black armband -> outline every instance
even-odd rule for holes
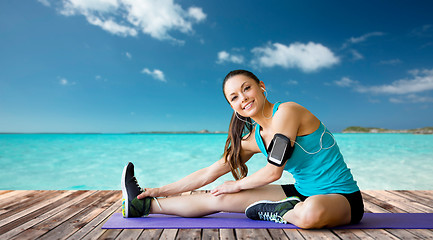
[[[286,162],[291,156],[293,152],[294,148],[291,144],[291,142],[289,138],[282,134],[277,133],[272,140],[267,150],[268,154],[268,159],[267,157],[268,162],[279,167],[284,165]]]

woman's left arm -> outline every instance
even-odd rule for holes
[[[227,181],[213,190],[212,193],[216,196],[221,194],[238,192],[242,190],[255,188],[263,186],[273,182],[281,178],[285,165],[279,167],[269,163],[267,165],[256,172],[238,181]],[[301,123],[302,115],[302,107],[294,103],[288,103],[280,107],[282,111],[278,111],[274,116],[272,124],[272,132],[280,133],[290,138],[292,147],[293,146],[299,128]]]

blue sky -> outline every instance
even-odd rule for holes
[[[29,0],[19,1],[5,0],[0,2],[0,132],[111,132],[195,130],[227,131],[232,111],[223,96],[221,86],[223,77],[232,69],[247,69],[253,71],[267,85],[269,101],[294,101],[308,108],[332,130],[337,132],[352,125],[402,129],[433,126],[433,5],[431,1],[230,1],[223,0],[213,1],[182,0],[178,1],[99,0]]]

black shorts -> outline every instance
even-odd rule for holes
[[[362,192],[358,191],[353,193],[348,194],[336,193],[345,197],[348,201],[350,205],[351,209],[351,224],[355,224],[360,222],[363,216],[364,212],[364,206],[361,193]],[[308,197],[301,194],[297,191],[293,184],[289,184],[285,185],[281,185],[287,197],[295,196],[300,197],[301,201],[305,201]]]

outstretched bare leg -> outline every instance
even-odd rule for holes
[[[277,201],[286,198],[283,190],[280,185],[268,185],[254,189],[245,190],[237,193],[225,194],[216,197],[209,193],[203,193],[165,198],[158,199],[161,206],[161,210],[154,199],[153,201],[152,199],[150,213],[155,213],[170,214],[185,217],[198,217],[222,211],[229,212],[244,212],[249,205],[257,201],[266,200]]]

